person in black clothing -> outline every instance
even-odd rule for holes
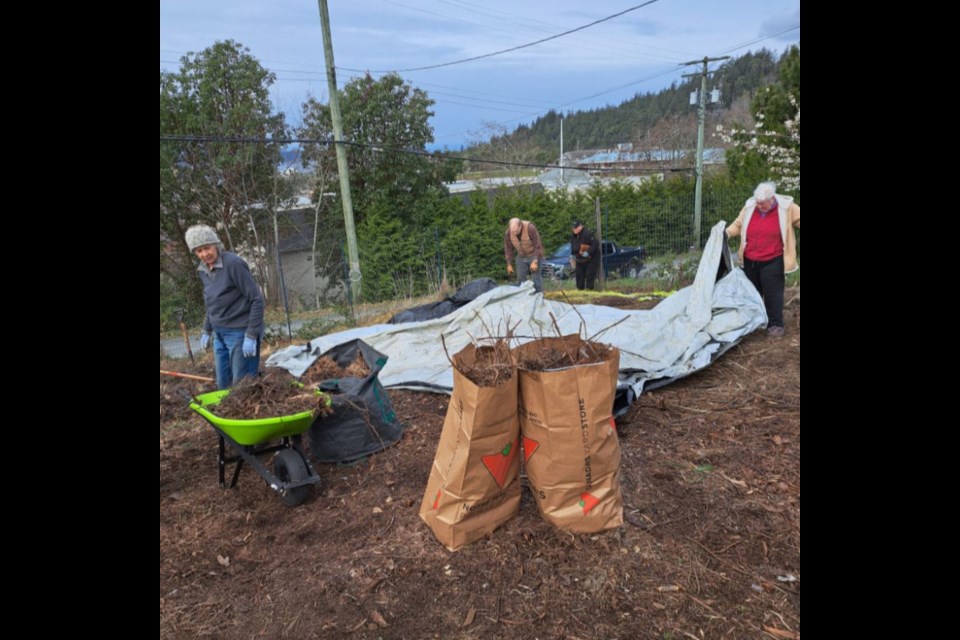
[[[589,289],[594,290],[598,270],[601,264],[600,242],[591,231],[585,228],[582,221],[575,219],[572,223],[571,250],[571,265],[575,266],[576,284],[578,290]]]

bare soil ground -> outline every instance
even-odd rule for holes
[[[245,468],[235,491],[216,486],[216,435],[200,418],[185,410],[176,388],[201,389],[193,382],[161,377],[160,462],[160,638],[461,638],[622,639],[645,638],[800,638],[800,305],[798,292],[787,291],[787,336],[775,339],[758,330],[706,370],[646,395],[617,423],[623,451],[622,481],[628,525],[596,536],[569,534],[544,523],[526,489],[520,516],[481,541],[452,554],[439,544],[417,514],[447,406],[448,396],[391,390],[394,409],[408,427],[400,443],[353,466],[315,465],[323,478],[322,489],[300,508],[288,509],[255,473]]]

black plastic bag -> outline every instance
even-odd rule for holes
[[[495,281],[489,278],[481,278],[472,281],[463,286],[452,295],[440,301],[428,303],[399,312],[389,319],[387,323],[396,324],[428,320],[446,316],[490,290],[499,286]]]
[[[387,356],[375,350],[360,339],[336,346],[321,355],[333,359],[339,367],[345,368],[355,361],[359,352],[370,371],[366,377],[345,377],[321,382],[320,388],[331,393],[333,401],[333,414],[318,418],[308,432],[311,454],[317,461],[327,463],[352,461],[381,450],[395,443],[401,438],[403,429],[391,407],[388,395],[378,378],[378,374],[387,361]]]

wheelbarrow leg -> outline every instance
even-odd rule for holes
[[[219,485],[221,489],[226,488],[225,481],[225,468],[228,461],[225,452],[226,449],[224,436],[218,432],[218,475]],[[231,462],[236,462],[236,466],[229,487],[232,489],[236,487],[241,469],[244,461],[241,456],[236,456],[228,460]]]
[[[218,473],[219,485],[221,489],[225,488],[225,443],[223,435],[218,433]]]
[[[231,489],[235,488],[237,483],[240,472],[244,462],[243,458],[239,458],[236,465],[230,485]]]
[[[302,434],[296,434],[286,439],[284,443],[288,445],[298,453],[301,455],[306,464],[309,475],[315,475],[311,466],[308,461],[310,461],[302,445]]]

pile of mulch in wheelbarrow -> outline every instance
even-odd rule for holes
[[[366,378],[370,373],[370,369],[359,350],[356,357],[347,367],[341,367],[331,356],[324,356],[317,359],[303,374],[302,381],[306,384],[313,384],[328,380],[349,377]]]
[[[232,387],[231,392],[215,406],[215,412],[218,417],[232,419],[254,419],[290,415],[307,411],[324,409],[323,397],[297,383],[291,374],[285,370],[273,368],[259,377],[246,377]]]

